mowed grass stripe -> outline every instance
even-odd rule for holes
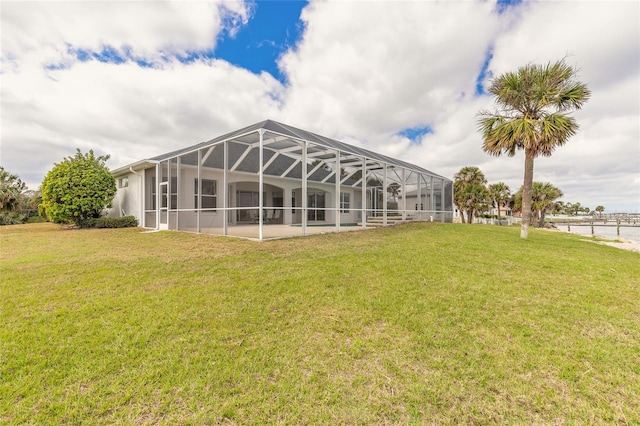
[[[322,235],[258,243],[241,240],[173,232],[141,233],[139,229],[103,230],[65,230],[50,224],[0,227],[2,291],[0,389],[0,419],[3,423],[180,424],[470,424],[507,423],[632,424],[640,422],[640,255],[585,241],[583,237],[533,230],[528,240],[520,240],[517,228],[418,223],[370,231]]]

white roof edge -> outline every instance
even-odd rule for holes
[[[146,166],[150,165],[154,165],[158,162],[154,160],[148,160],[144,159],[146,160],[141,160],[121,167],[110,171],[113,176],[117,176],[125,174],[130,173],[131,169],[138,170],[147,168]]]

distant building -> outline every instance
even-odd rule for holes
[[[513,216],[513,213],[511,208],[507,205],[501,205],[500,210],[500,216],[503,217]],[[498,210],[496,207],[492,207],[489,212],[489,214],[498,216]]]

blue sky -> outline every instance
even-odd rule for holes
[[[296,47],[303,33],[303,24],[300,20],[301,11],[308,3],[307,1],[287,0],[270,0],[266,1],[257,1],[253,4],[251,18],[247,25],[243,27],[233,37],[227,30],[220,35],[215,51],[209,54],[214,57],[222,58],[236,65],[257,73],[264,71],[268,72],[282,82],[286,84],[286,78],[277,66],[277,59],[288,49]],[[481,72],[478,76],[476,94],[484,94],[482,83],[487,76],[487,69],[492,56],[492,49],[489,49]],[[497,0],[497,8],[502,14],[507,8],[519,5],[523,0]],[[411,138],[428,133],[426,129],[419,130],[415,128],[400,132]]]
[[[503,180],[516,191],[522,181],[523,158],[493,158],[482,152],[476,125],[478,111],[494,106],[486,89],[491,77],[529,63],[544,63],[566,57],[568,63],[577,67],[594,94],[583,110],[575,114],[581,130],[550,158],[536,160],[534,180],[551,182],[565,192],[563,200],[615,210],[640,211],[640,103],[640,2],[571,2],[479,0],[443,2],[427,1],[274,1],[211,0],[188,2],[113,2],[109,1],[39,2],[3,2],[0,14],[2,60],[0,164],[36,189],[53,163],[80,150],[112,155],[108,166],[114,168],[184,147],[269,118],[408,161],[450,178],[463,166],[478,166],[492,183]]]
[[[235,65],[242,67],[256,73],[264,71],[268,72],[284,84],[286,79],[277,67],[277,60],[287,49],[295,47],[303,32],[303,25],[300,19],[301,10],[307,5],[307,1],[256,1],[252,7],[251,18],[246,26],[242,27],[233,37],[228,31],[222,32],[213,56],[224,59]]]
[[[292,0],[271,0],[267,1],[257,1],[249,5],[250,18],[246,24],[239,28],[228,28],[220,33],[217,38],[215,48],[190,52],[178,57],[182,63],[188,63],[202,57],[223,59],[237,66],[258,74],[264,71],[269,73],[283,83],[287,80],[277,67],[277,59],[288,49],[294,47],[299,41],[303,31],[303,25],[300,19],[301,11],[309,2]],[[122,51],[109,45],[98,51],[69,48],[79,61],[89,61],[94,59],[102,62],[120,64],[130,59],[145,67],[153,65],[144,60],[136,57],[126,50]],[[49,67],[57,69],[58,65],[53,65]]]

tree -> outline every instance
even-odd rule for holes
[[[323,162],[322,160],[316,159],[310,165],[310,169],[308,170],[312,170],[313,169],[320,164],[324,164],[320,167],[323,169],[327,171],[330,171],[330,168],[328,164]]]
[[[573,203],[569,202],[566,205],[566,214],[573,216],[578,215],[578,213],[582,211],[582,207],[580,202]]]
[[[594,209],[596,213],[597,211],[598,216],[602,216],[605,210],[605,207],[601,205],[599,205]]]
[[[467,221],[469,224],[473,223],[474,218],[479,213],[488,209],[490,205],[490,195],[485,185],[475,183],[475,184],[465,186],[461,191],[461,196],[463,200],[461,206],[461,211],[466,211]]]
[[[548,211],[554,208],[556,200],[564,195],[560,189],[549,183],[533,182],[532,193],[532,210],[539,219],[537,227],[543,227],[547,210]]]
[[[0,165],[0,225],[19,224],[24,222],[25,216],[20,211],[25,200],[25,196],[26,184],[17,176],[7,171]]]
[[[0,166],[0,210],[5,211],[15,211],[19,207],[22,193],[26,190],[26,184],[16,175],[10,173]]]
[[[564,202],[560,201],[556,201],[553,206],[552,209],[553,214],[566,214],[566,205]]]
[[[21,207],[22,212],[25,214],[25,218],[29,219],[35,216],[41,216],[42,219],[45,219],[44,215],[39,215],[39,207],[42,202],[42,198],[40,190],[26,190],[23,194],[23,201]]]
[[[503,154],[514,156],[518,150],[524,150],[525,157],[523,187],[523,200],[521,238],[527,238],[531,212],[534,159],[540,156],[551,156],[556,147],[564,145],[577,131],[579,126],[573,117],[568,116],[572,111],[580,109],[592,94],[586,85],[576,80],[577,70],[561,60],[547,65],[537,65],[531,64],[521,67],[516,72],[508,72],[499,76],[492,81],[489,91],[494,95],[497,108],[494,112],[484,111],[479,112],[478,128],[483,137],[483,150],[491,155],[499,156]]]
[[[506,183],[502,182],[497,183],[488,186],[489,193],[494,204],[497,208],[498,216],[498,220],[500,220],[500,207],[511,198],[511,191],[509,187]]]
[[[79,225],[86,219],[100,217],[105,207],[110,207],[116,192],[115,180],[105,165],[110,155],[96,157],[92,150],[83,155],[79,149],[74,157],[65,158],[63,162],[55,165],[46,176],[41,186],[42,198],[42,208],[50,221],[58,223],[72,222]]]
[[[548,211],[553,211],[555,212],[564,205],[556,200],[564,195],[560,189],[549,183],[533,182],[532,187],[532,200],[530,212],[532,218],[538,218],[538,222],[535,227],[540,227],[544,226],[545,216]],[[517,210],[522,212],[523,217],[524,216],[523,205],[523,187],[521,187],[514,197]]]
[[[473,223],[474,212],[482,211],[488,205],[488,201],[490,197],[487,189],[485,185],[487,182],[484,175],[478,167],[470,166],[465,166],[454,176],[454,201],[460,210],[462,217],[462,221],[464,224],[464,211],[467,215],[467,223]]]
[[[400,195],[401,191],[402,188],[400,184],[396,182],[393,182],[387,186],[387,191],[391,196],[393,198],[394,202],[397,202],[398,196]]]

